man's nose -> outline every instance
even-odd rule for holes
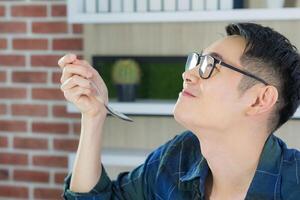
[[[199,76],[198,70],[196,68],[195,66],[195,68],[188,70],[182,73],[182,77],[185,82],[194,82],[198,81],[200,77]]]

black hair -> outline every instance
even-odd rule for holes
[[[251,68],[251,71],[257,72],[259,76],[265,80],[271,85],[276,87],[279,95],[278,102],[275,107],[274,111],[269,120],[270,131],[274,131],[277,129],[292,117],[299,106],[300,100],[300,56],[295,46],[291,44],[287,38],[279,33],[268,27],[253,23],[237,23],[233,24],[229,24],[226,28],[227,36],[236,35],[242,36],[246,41],[246,47],[242,56],[241,57],[241,62],[245,68]],[[244,76],[240,84],[240,89],[244,91],[254,85],[255,80],[251,80],[245,76]]]

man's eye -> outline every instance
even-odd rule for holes
[[[213,66],[213,64],[209,63],[208,62],[207,67],[212,68]]]

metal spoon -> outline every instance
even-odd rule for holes
[[[115,110],[110,106],[105,104],[101,98],[100,97],[100,90],[97,86],[92,80],[91,82],[93,86],[94,86],[97,91],[98,95],[96,97],[99,101],[103,103],[108,112],[113,116],[123,120],[126,121],[133,122],[133,120],[124,114]]]

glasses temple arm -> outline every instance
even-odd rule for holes
[[[269,85],[267,82],[260,78],[250,73],[239,69],[230,65],[219,60],[216,60],[218,63],[219,64],[223,66],[227,67],[233,70],[241,73],[245,75],[253,78],[256,79],[256,80],[261,82],[265,84],[265,85]]]

